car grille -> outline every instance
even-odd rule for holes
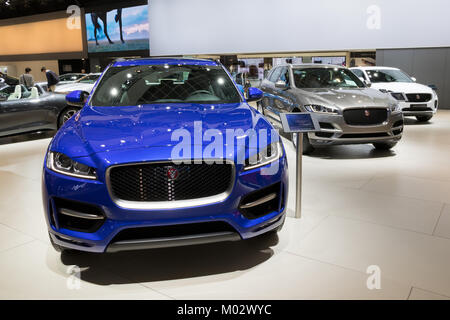
[[[431,94],[406,94],[406,96],[408,100],[408,102],[427,102],[431,100],[432,96]]]
[[[230,188],[233,180],[233,165],[229,163],[217,164],[184,164],[176,165],[170,162],[163,163],[152,163],[112,167],[109,172],[109,181],[112,194],[116,199],[128,201],[147,202],[187,200],[213,196],[224,193]]]
[[[349,125],[356,125],[360,126],[369,125],[377,125],[381,124],[387,120],[388,113],[386,108],[365,108],[367,109],[361,108],[363,109],[354,109],[344,110],[343,114],[345,122]]]
[[[432,111],[432,109],[427,107],[426,105],[411,105],[411,107],[410,108],[406,108],[402,109],[403,112],[407,112],[422,111]]]

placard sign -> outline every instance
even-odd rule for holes
[[[318,131],[321,130],[317,120],[312,113],[305,112],[303,113],[281,113],[280,116],[282,122],[283,130],[287,133],[302,133]]]

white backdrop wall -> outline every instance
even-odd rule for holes
[[[450,1],[445,0],[266,0],[149,0],[150,44],[150,55],[210,54],[314,51],[396,48],[439,47],[450,46]]]

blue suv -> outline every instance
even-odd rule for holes
[[[83,106],[80,112],[67,121],[51,141],[45,160],[43,172],[43,200],[50,239],[56,250],[60,251],[68,249],[93,252],[112,252],[247,239],[269,232],[277,232],[284,224],[288,190],[287,162],[283,146],[276,131],[261,114],[249,106],[247,102],[261,100],[262,92],[258,89],[249,87],[244,96],[242,88],[235,84],[224,67],[215,61],[195,59],[148,58],[113,62],[103,73],[90,95],[81,91],[75,91],[66,96],[68,104]]]

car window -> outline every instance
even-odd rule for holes
[[[366,79],[366,78],[362,70],[358,69],[351,69],[352,72],[360,78]]]
[[[271,74],[268,80],[275,83],[278,79],[280,76],[282,69],[281,67],[277,67]]]
[[[101,75],[87,75],[78,80],[77,82],[81,83],[94,84],[99,77]]]
[[[286,84],[289,84],[290,83],[289,74],[289,68],[287,67],[283,67],[281,71],[281,72],[279,80],[285,81]]]
[[[410,77],[400,70],[394,69],[380,69],[376,70],[367,70],[367,73],[372,83],[385,82],[413,82],[413,81]]]
[[[297,88],[348,88],[365,87],[362,81],[352,72],[346,68],[330,67],[323,67],[321,68],[297,68],[293,69],[294,83]]]
[[[145,66],[119,67],[110,67],[103,76],[91,100],[91,104],[95,106],[127,106],[145,104],[168,103],[207,103],[216,104],[241,102],[241,96],[228,74],[219,66],[185,65],[143,65]]]

